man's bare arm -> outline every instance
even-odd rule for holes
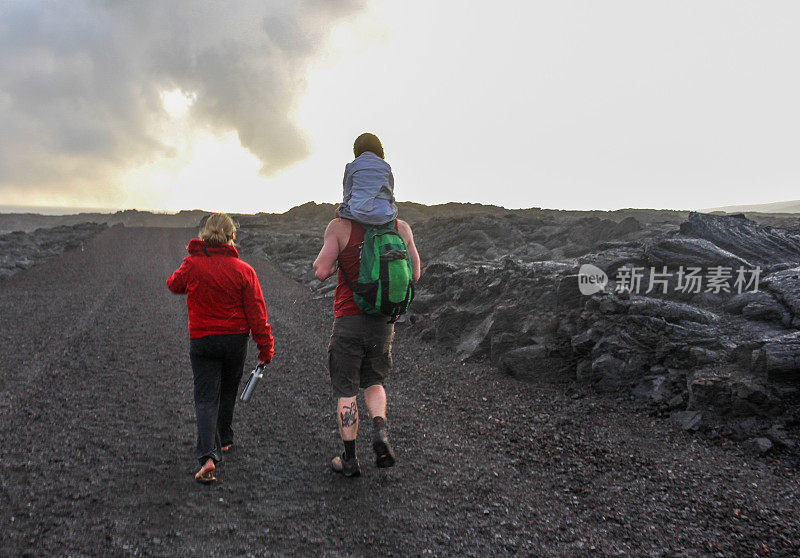
[[[419,280],[421,273],[421,262],[419,254],[414,242],[413,233],[411,228],[407,222],[398,219],[398,231],[405,242],[408,249],[412,267],[412,278],[414,282]]]
[[[337,231],[341,226],[338,219],[334,219],[327,226],[324,236],[324,243],[316,259],[313,264],[316,278],[321,281],[325,280],[336,272],[338,258],[340,249]]]

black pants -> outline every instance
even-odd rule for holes
[[[232,418],[239,385],[243,372],[244,361],[246,357],[248,333],[225,335],[213,335],[190,340],[190,357],[194,378],[194,396],[198,434],[197,439],[197,458],[202,466],[210,457],[215,463],[222,460],[221,447],[233,442]]]

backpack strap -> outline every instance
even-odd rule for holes
[[[352,238],[353,231],[353,227],[358,226],[362,229],[362,238],[361,242],[359,246],[359,263],[361,258],[360,252],[363,247],[364,241],[364,237],[366,234],[366,227],[362,225],[358,222],[352,219],[346,219],[346,221],[350,222],[351,228],[350,238]],[[355,294],[356,290],[353,284],[350,280],[345,270],[341,265],[341,264],[337,259],[337,271],[341,270],[341,273],[347,285],[350,289],[353,294]],[[351,247],[350,246],[348,238],[348,244],[347,248]]]
[[[389,259],[382,257],[380,260],[380,266],[379,277],[381,293],[381,299],[380,308],[385,309],[391,308],[389,315],[392,317],[388,323],[392,323],[397,319],[396,312],[397,308],[391,305],[389,297],[389,276],[388,269]]]
[[[346,272],[342,266],[337,262],[337,271],[339,271],[340,270],[347,286],[350,288],[354,295],[356,293],[356,289],[355,289],[353,284],[348,277]]]

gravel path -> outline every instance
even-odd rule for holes
[[[339,451],[325,365],[325,350],[331,321],[330,300],[318,300],[266,261],[253,262],[261,280],[276,338],[276,358],[253,400],[236,408],[236,448],[221,466],[218,485],[206,488],[193,483],[195,431],[184,300],[168,293],[163,281],[180,262],[192,230],[114,227],[96,236],[83,251],[73,251],[0,282],[0,338],[4,349],[0,369],[0,431],[5,449],[1,485],[4,504],[0,513],[0,554],[126,554],[467,555],[532,553],[554,555],[767,555],[800,553],[798,469],[775,458],[752,458],[724,443],[693,438],[664,422],[637,414],[628,404],[563,386],[522,384],[480,363],[462,365],[399,326],[390,394],[390,424],[399,462],[395,469],[377,470],[372,464],[368,429],[362,432],[360,452],[364,477],[347,480],[328,471],[328,460]]]

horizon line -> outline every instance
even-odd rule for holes
[[[527,211],[531,210],[552,211],[599,212],[640,211],[644,210],[653,211],[697,212],[710,213],[715,212],[738,213],[744,212],[763,213],[796,213],[772,209],[776,206],[782,206],[796,203],[800,206],[800,200],[793,200],[774,202],[746,204],[738,204],[701,208],[676,208],[636,207],[630,206],[611,209],[589,208],[550,208],[537,206],[521,207],[507,207],[500,205],[466,201],[451,201],[433,204],[404,200],[396,203],[419,205],[425,207],[438,207],[448,205],[473,205],[512,211]],[[199,208],[184,208],[177,210],[129,207],[96,207],[88,206],[0,204],[0,214],[27,214],[53,216],[61,216],[85,214],[113,214],[131,211],[167,215],[176,215],[183,212],[193,212],[212,213],[216,211]],[[311,200],[282,211],[257,211],[253,212],[233,211],[224,212],[239,215],[254,215],[262,213],[282,214],[311,203],[318,205],[334,205],[339,202],[321,202]],[[746,209],[751,207],[764,209]]]
[[[184,212],[196,212],[212,213],[216,211],[199,208],[184,208],[177,210],[129,207],[106,207],[47,205],[32,205],[0,204],[0,214],[32,214],[54,216],[63,216],[87,213],[106,214],[112,214],[129,211],[146,212],[155,214],[174,215]],[[587,208],[553,208],[537,206],[521,207],[507,207],[500,205],[466,201],[452,201],[430,204],[407,200],[396,202],[400,204],[413,204],[428,207],[435,207],[453,204],[458,205],[472,205],[490,207],[511,211],[541,210],[546,211],[611,212],[631,210],[668,211],[705,211],[704,209],[682,208],[626,207],[621,207],[613,209]],[[255,215],[261,213],[283,214],[296,208],[311,203],[318,205],[334,205],[339,202],[320,202],[313,200],[296,205],[284,211],[257,211],[253,212],[233,211],[225,211],[225,213],[245,215]]]

